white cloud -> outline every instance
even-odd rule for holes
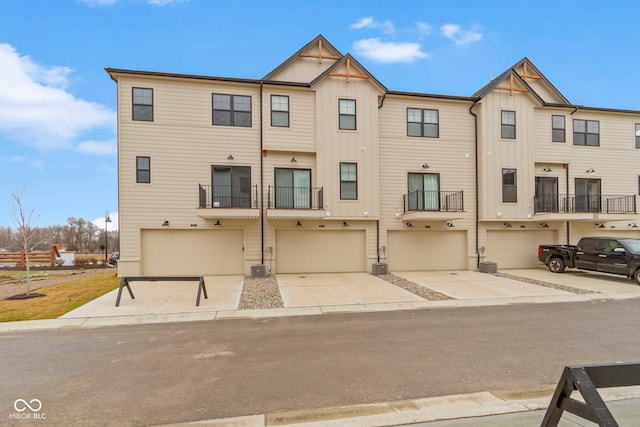
[[[3,161],[18,165],[26,166],[37,169],[42,170],[46,164],[45,161],[36,159],[31,159],[25,156],[17,155],[12,156],[3,158],[0,158]]]
[[[355,29],[362,29],[366,28],[375,29],[382,29],[383,33],[388,34],[392,34],[395,30],[394,25],[391,21],[387,20],[383,22],[378,22],[372,17],[365,17],[358,19],[358,21],[350,26],[350,28]]]
[[[483,39],[483,35],[476,29],[468,30],[462,30],[460,26],[456,24],[445,24],[441,26],[441,31],[444,36],[454,41],[456,44],[461,45],[467,44],[479,41]]]
[[[73,140],[86,132],[98,129],[115,130],[116,118],[115,112],[100,104],[79,99],[65,90],[71,69],[67,67],[46,67],[35,62],[28,56],[21,55],[9,44],[0,44],[0,119],[0,131],[12,138],[42,150],[69,149],[73,147]]]
[[[81,142],[77,145],[76,150],[83,153],[105,155],[117,154],[117,144],[115,140],[104,141],[102,142],[91,140]]]
[[[119,216],[117,212],[109,212],[109,219],[112,221],[108,223],[107,229],[109,232],[118,230],[119,226]],[[105,225],[106,215],[95,219],[91,222],[101,230],[105,230]]]
[[[386,42],[382,41],[378,38],[371,38],[369,39],[364,39],[354,42],[353,47],[356,53],[363,56],[378,62],[389,63],[395,63],[399,62],[406,63],[412,63],[419,59],[427,58],[427,54],[422,51],[419,43],[401,42]]]
[[[417,21],[418,32],[425,35],[428,34],[430,34],[432,30],[432,27],[426,23],[424,22],[419,21],[418,23]]]

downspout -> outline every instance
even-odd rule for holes
[[[376,220],[376,244],[377,262],[380,263],[380,233],[379,220],[380,219]],[[386,95],[386,93],[384,93],[379,104],[378,109],[381,109],[384,103]],[[378,162],[379,160],[379,153],[378,155]],[[379,171],[379,166],[378,169]]]
[[[569,165],[568,163],[563,165],[565,169],[566,179],[566,191],[567,199],[569,196]],[[571,221],[567,220],[566,233],[566,244],[569,245],[570,243],[570,222]]]
[[[260,81],[260,214],[261,236],[261,264],[264,265],[264,196],[264,190],[263,192],[264,181],[263,158],[264,158],[263,151],[263,129],[264,125],[263,120],[263,83],[264,82]]]
[[[478,137],[478,119],[477,114],[472,111],[475,105],[479,102],[480,98],[479,98],[474,101],[469,110],[469,113],[474,116],[475,160],[475,197],[475,235],[477,260],[476,268],[479,268],[481,257],[480,250],[478,246],[479,240],[479,164],[478,160],[479,156]]]
[[[568,163],[564,165],[566,173],[566,192],[568,198],[569,196],[569,176],[570,178],[569,169],[569,165]],[[570,220],[567,220],[566,231],[566,244],[569,245],[570,243]],[[574,110],[569,114],[572,116],[577,112],[579,108],[579,106],[574,106]]]

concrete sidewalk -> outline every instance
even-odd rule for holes
[[[66,314],[59,319],[0,323],[0,332],[42,329],[81,328],[138,324],[246,318],[257,318],[379,311],[428,309],[533,303],[573,302],[612,299],[640,298],[640,288],[634,282],[624,278],[569,270],[563,274],[554,274],[540,268],[504,271],[520,280],[471,271],[400,272],[395,275],[424,287],[449,296],[449,300],[429,301],[369,273],[296,274],[278,275],[277,280],[284,305],[281,309],[238,310],[244,280],[243,276],[205,276],[208,299],[201,298],[200,306],[196,307],[197,284],[193,282],[138,282],[132,284],[135,300],[124,290],[119,308],[114,306],[118,289]],[[210,420],[183,425],[252,427],[273,425],[318,427],[323,426],[388,426],[407,425],[433,427],[466,426],[531,426],[540,424],[551,397],[552,390],[547,390],[545,395],[526,399],[510,399],[486,392],[337,408],[311,409],[279,414],[265,414],[222,420]],[[640,388],[607,389],[602,394],[620,425],[637,425],[640,418]],[[565,413],[560,426],[581,426],[594,425]]]

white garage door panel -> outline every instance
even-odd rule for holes
[[[276,230],[276,273],[308,273],[331,272],[362,272],[367,271],[366,262],[366,238],[364,230]]]
[[[243,230],[143,230],[141,238],[142,244],[142,266],[143,274],[148,276],[157,275],[197,275],[220,274],[243,274],[244,267]]]
[[[405,231],[391,231],[387,232],[388,248],[388,262],[390,271],[448,270],[467,269],[467,233],[463,231],[421,231],[407,230]]]
[[[557,231],[551,230],[541,230],[537,231],[521,230],[488,230],[487,235],[486,260],[497,262],[498,269],[521,268],[535,268],[540,266],[537,256],[537,249],[540,244],[552,244],[557,241]]]

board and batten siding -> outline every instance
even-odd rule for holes
[[[464,212],[451,212],[452,216],[461,218],[454,221],[455,228],[448,228],[445,221],[424,221],[433,230],[442,229],[445,233],[449,231],[469,230],[465,248],[461,248],[460,253],[466,255],[465,265],[475,265],[475,233],[474,229],[475,211],[475,133],[474,117],[468,112],[472,102],[440,100],[406,96],[388,95],[379,113],[380,121],[380,201],[381,205],[380,228],[386,231],[381,234],[381,246],[387,246],[387,230],[403,230],[407,227],[402,219],[404,207],[403,196],[408,193],[408,173],[436,173],[440,175],[440,191],[464,191]],[[407,108],[434,109],[439,113],[439,138],[413,137],[407,136]],[[423,221],[414,223],[414,228],[423,227]],[[429,164],[429,168],[422,168],[423,163]]]
[[[360,79],[353,79],[348,83],[345,78],[328,77],[316,85],[316,98],[318,183],[325,188],[324,196],[325,204],[332,216],[343,218],[364,218],[364,212],[375,218],[378,214],[379,197],[378,172],[378,99],[380,94],[368,80]],[[340,200],[340,162],[352,162],[358,164],[358,200]],[[356,130],[338,130],[338,107],[339,99],[356,99]]]

